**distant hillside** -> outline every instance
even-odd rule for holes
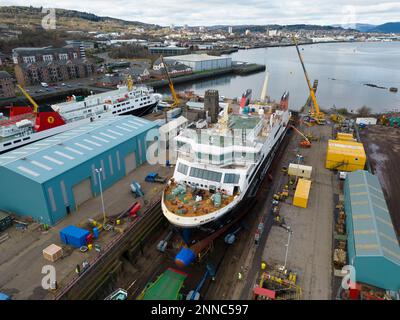
[[[386,23],[375,27],[369,30],[368,31],[368,32],[372,32],[389,33],[400,33],[400,22],[389,22],[391,23]]]
[[[157,28],[158,26],[135,21],[129,21],[108,17],[101,17],[94,14],[72,10],[60,9],[56,9],[56,21],[57,29],[66,30],[99,31],[109,32],[112,31],[126,31],[127,28],[134,27]],[[19,27],[24,27],[41,26],[41,20],[46,14],[42,12],[42,8],[18,6],[0,6],[0,20],[1,24],[8,24]]]
[[[371,29],[375,27],[376,27],[376,25],[359,23],[354,23],[356,24],[345,24],[341,25],[337,24],[332,26],[337,27],[341,27],[345,29],[353,29],[362,32],[367,32]]]
[[[339,29],[337,30],[344,29],[339,26],[333,26],[311,25],[302,24],[286,25],[279,25],[275,24],[273,25],[236,25],[232,26],[234,32],[243,32],[248,29],[253,32],[260,32],[268,30],[266,29],[273,30],[283,30],[281,29],[292,31],[296,31],[300,29],[305,30],[332,30]],[[210,30],[221,29],[228,30],[229,25],[216,25],[208,27],[206,28]]]

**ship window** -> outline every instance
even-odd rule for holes
[[[188,170],[188,166],[184,164],[180,163],[179,162],[178,168],[178,172],[183,173],[181,174],[187,175]]]
[[[222,173],[217,172],[213,171],[195,168],[191,168],[190,172],[190,176],[193,177],[197,178],[212,181],[219,182],[221,181]]]
[[[29,140],[31,138],[29,137],[25,137],[27,138],[23,138],[23,141]]]
[[[117,111],[113,111],[112,114],[115,114],[116,112]]]
[[[11,142],[3,144],[3,146],[7,146],[11,145]]]
[[[15,143],[13,144],[18,143],[22,141],[19,139],[17,140],[16,140],[12,143]]]
[[[239,181],[240,175],[236,174],[225,174],[224,179],[224,183],[235,184],[237,184]]]

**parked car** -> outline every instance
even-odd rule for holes
[[[43,87],[47,87],[46,88],[50,86],[46,83],[45,82],[41,82],[41,86]]]
[[[65,83],[61,83],[61,86],[66,86],[66,84]]]

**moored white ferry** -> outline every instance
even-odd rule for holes
[[[158,95],[154,94],[153,89],[145,86],[135,86],[128,80],[127,86],[119,86],[117,90],[108,91],[103,93],[90,95],[84,98],[72,97],[66,102],[55,104],[45,110],[41,108],[35,112],[31,107],[10,107],[10,117],[0,116],[0,153],[2,153],[42,139],[83,125],[104,117],[128,114],[132,114],[138,116],[143,116],[153,111],[159,101]]]
[[[284,93],[280,103],[275,105],[263,103],[249,104],[248,92],[243,96],[241,106],[231,106],[232,112],[227,107],[215,123],[211,121],[206,122],[205,127],[200,130],[193,124],[181,130],[175,139],[177,143],[178,157],[174,174],[165,189],[162,198],[162,210],[165,217],[175,226],[185,229],[200,227],[207,229],[216,230],[238,214],[237,208],[249,199],[255,197],[257,191],[267,172],[276,152],[288,129],[291,115],[288,109],[288,93]]]

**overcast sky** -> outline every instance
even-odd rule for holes
[[[345,24],[362,23],[381,24],[387,22],[400,21],[400,0],[394,0],[259,0],[135,0],[94,0],[90,1],[72,0],[0,0],[1,5],[31,5],[37,7],[62,8],[88,12],[103,16],[108,16],[127,20],[166,25],[174,24],[176,25],[203,26],[220,24],[229,25],[252,24],[295,24],[299,23],[328,25],[333,24]]]

